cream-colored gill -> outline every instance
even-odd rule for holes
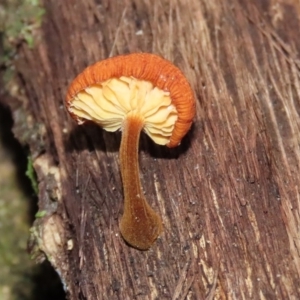
[[[164,145],[168,143],[173,131],[174,125],[177,119],[177,111],[171,100],[169,93],[153,86],[151,82],[137,79],[132,77],[119,77],[110,79],[99,84],[95,84],[78,93],[74,98],[69,108],[69,112],[78,116],[83,123],[86,120],[91,120],[99,124],[107,131],[116,131],[122,127],[122,123],[128,114],[137,114],[144,119],[144,126],[143,130],[158,144]]]

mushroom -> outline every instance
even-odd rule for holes
[[[135,53],[113,57],[98,62],[88,67],[76,77],[69,87],[66,98],[66,108],[79,125],[88,120],[98,124],[107,131],[122,130],[122,136],[120,150],[120,165],[124,196],[124,211],[120,223],[120,230],[123,237],[126,242],[137,249],[146,250],[152,245],[162,230],[162,222],[160,218],[147,202],[142,191],[139,175],[138,154],[139,139],[142,129],[157,144],[172,147],[179,145],[181,140],[190,128],[195,112],[195,102],[192,90],[182,72],[170,62],[154,54],[142,53]]]

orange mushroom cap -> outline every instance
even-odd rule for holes
[[[87,88],[96,84],[100,84],[112,78],[132,77],[138,80],[142,80],[152,82],[153,86],[169,93],[172,105],[176,108],[177,116],[172,133],[166,145],[169,147],[174,147],[180,144],[181,140],[191,127],[193,118],[195,114],[195,101],[192,89],[182,72],[170,62],[156,55],[147,53],[135,53],[131,54],[116,56],[96,63],[88,67],[74,79],[69,87],[66,98],[66,106],[73,118],[80,124],[85,121],[71,111],[72,102],[76,95]]]

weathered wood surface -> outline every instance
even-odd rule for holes
[[[39,220],[41,235],[40,247],[44,250],[64,281],[70,299],[298,299],[300,299],[300,275],[299,126],[300,96],[299,25],[300,5],[298,1],[248,1],[244,0],[208,1],[185,0],[163,1],[134,0],[128,1],[63,1],[49,0],[44,2],[46,13],[41,31],[41,42],[31,51],[24,44],[20,49],[16,67],[27,100],[23,100],[26,118],[17,113],[15,132],[30,145],[39,182],[39,209],[48,211],[48,216]],[[127,246],[119,235],[118,223],[122,210],[122,187],[118,164],[118,151],[121,135],[108,133],[93,125],[77,126],[66,113],[63,102],[68,84],[87,65],[109,56],[136,51],[157,53],[172,61],[184,71],[194,89],[197,100],[197,115],[192,130],[177,149],[170,150],[155,145],[144,135],[141,140],[140,163],[142,185],[148,200],[164,220],[164,232],[149,252],[141,252]]]

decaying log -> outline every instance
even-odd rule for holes
[[[24,114],[15,111],[15,131],[19,139],[29,144],[38,178],[39,188],[39,209],[47,213],[35,222],[38,246],[46,255],[61,277],[70,299],[234,299],[300,299],[300,231],[299,170],[300,154],[299,147],[300,77],[299,2],[290,0],[284,2],[255,0],[199,1],[194,0],[156,1],[141,0],[119,1],[74,0],[64,1],[44,0],[45,13],[40,41],[32,50],[23,43],[15,64],[20,86],[26,97],[21,97]],[[77,126],[64,110],[64,99],[68,85],[76,75],[88,65],[108,56],[139,51],[156,53],[174,62],[186,75],[194,90],[197,101],[197,114],[192,129],[179,147],[171,150],[154,144],[143,134],[140,144],[140,165],[142,186],[150,204],[163,218],[164,232],[149,251],[139,251],[126,245],[120,236],[118,224],[123,208],[122,185],[119,170],[118,150],[120,143],[120,134],[110,134],[92,124]]]

